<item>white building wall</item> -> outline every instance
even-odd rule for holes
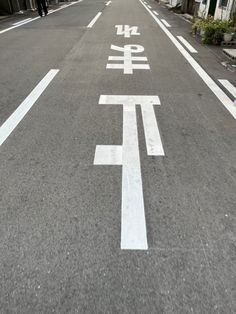
[[[169,0],[169,4],[173,7],[175,7],[179,2],[180,4],[180,0]]]
[[[221,0],[218,0],[216,6],[216,8],[214,18],[217,19],[224,19],[228,20],[230,17],[230,12],[231,12],[234,1],[235,0],[228,0],[227,6],[225,7],[220,7],[219,5]],[[210,4],[210,0],[207,0],[207,3],[205,4],[202,3],[203,1],[201,3],[199,7],[198,14],[198,16],[202,18],[206,18],[208,16],[208,12]]]
[[[198,12],[198,16],[201,18],[205,18],[207,17],[209,8],[210,0],[207,0],[207,3],[203,4],[203,0],[200,4]]]
[[[233,3],[233,0],[228,0],[228,2],[226,7],[221,7],[219,6],[220,2],[220,0],[217,1],[216,9],[214,17],[216,19],[228,20],[230,18],[230,14]]]

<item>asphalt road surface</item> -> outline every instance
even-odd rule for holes
[[[236,120],[236,108],[232,102],[233,98],[209,72],[219,73],[218,79],[224,79],[224,69],[213,65],[209,57],[209,71],[199,63],[197,53],[177,36],[176,29],[158,10],[160,5],[154,1],[124,0],[101,1],[97,0],[71,2],[42,18],[33,15],[31,20],[21,22],[23,17],[8,20],[0,23],[0,271],[0,313],[139,313],[143,314],[158,313],[236,313]]]

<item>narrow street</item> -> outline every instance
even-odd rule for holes
[[[42,18],[35,13],[27,20],[20,16],[0,21],[0,268],[0,313],[40,314],[59,313],[110,313],[133,314],[236,313],[236,103],[236,76],[221,65],[212,55],[211,51],[199,43],[186,32],[185,22],[154,0],[81,0],[65,3]]]

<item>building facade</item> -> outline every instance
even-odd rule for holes
[[[31,10],[33,11],[36,10],[36,0],[1,0],[0,3],[0,14],[11,14],[22,11]]]
[[[235,20],[236,2],[236,0],[203,0],[200,5],[199,8],[198,12],[198,16],[202,18],[206,18],[209,15],[214,17],[215,19],[228,20],[230,19]]]

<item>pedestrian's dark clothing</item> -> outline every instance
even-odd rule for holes
[[[36,0],[37,3],[38,13],[42,18],[42,14],[44,10],[44,14],[47,15],[48,13],[48,12],[45,0]]]

